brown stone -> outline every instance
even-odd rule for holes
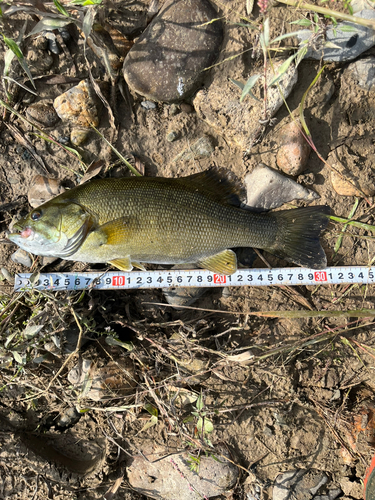
[[[30,120],[43,127],[53,127],[60,119],[51,103],[42,99],[41,101],[31,104],[26,110],[26,115]]]
[[[297,122],[292,121],[292,122],[282,128],[280,132],[279,139],[280,147],[277,154],[277,166],[285,173],[292,176],[300,175],[305,169],[311,148],[304,137],[301,132],[301,125]]]

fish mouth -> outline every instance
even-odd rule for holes
[[[12,238],[16,238],[17,239],[21,238],[23,239],[27,239],[30,241],[34,239],[35,233],[30,227],[21,228],[17,228],[15,225],[13,228],[13,232],[7,235],[8,239],[12,240]]]

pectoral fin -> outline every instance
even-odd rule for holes
[[[200,260],[199,263],[200,266],[211,271],[219,274],[230,275],[237,271],[237,261],[236,254],[231,250],[228,249],[209,257]]]
[[[124,258],[112,260],[108,263],[120,270],[126,272],[131,271],[133,268],[133,264],[131,261],[129,256]]]
[[[122,245],[126,243],[129,239],[135,228],[134,220],[131,216],[126,216],[111,221],[104,224],[97,229],[106,235],[106,245]]]

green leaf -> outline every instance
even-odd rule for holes
[[[318,24],[319,22],[319,17],[317,13],[314,13],[314,20],[315,24]]]
[[[327,42],[324,44],[324,48],[341,49],[341,47],[337,45],[332,42]]]
[[[299,19],[299,20],[291,22],[289,23],[291,24],[295,24],[306,27],[310,27],[312,24],[312,22],[308,19]]]
[[[5,43],[8,47],[14,54],[18,59],[23,59],[24,57],[22,52],[19,47],[15,41],[7,37],[3,34],[2,35]]]
[[[152,405],[148,403],[145,406],[146,412],[147,410],[149,414],[153,416],[158,417],[158,412],[157,408]]]
[[[127,342],[121,341],[117,339],[112,336],[108,336],[105,340],[108,345],[114,346],[118,346],[123,348],[129,351],[132,351],[134,347],[132,343],[131,342]]]
[[[198,398],[196,403],[196,407],[198,411],[201,411],[204,405],[203,400],[202,393],[201,393]]]
[[[57,0],[53,0],[54,3],[58,11],[65,16],[69,17],[69,13],[68,13],[63,5]]]
[[[208,434],[213,432],[214,428],[212,421],[206,418],[204,418],[204,419],[200,417],[196,425],[197,428],[200,433]]]
[[[271,45],[272,44],[275,42],[280,41],[287,38],[297,36],[301,33],[300,29],[299,31],[288,33],[286,33],[277,37],[271,41]]]
[[[251,90],[254,86],[257,81],[262,75],[258,74],[256,75],[254,75],[249,78],[244,87],[241,95],[240,102],[244,102],[243,101],[248,93],[249,94],[255,99],[259,101],[252,93]]]
[[[358,29],[356,27],[347,25],[342,25],[339,27],[339,31],[343,32],[352,33],[350,32],[358,33]]]
[[[12,351],[12,354],[16,362],[23,365],[24,364],[26,363],[26,355],[21,356],[19,352],[15,351]]]
[[[33,326],[28,325],[23,332],[23,336],[27,339],[30,339],[37,335],[42,329],[45,326],[43,325],[31,325]]]
[[[307,53],[308,51],[308,47],[309,46],[305,45],[298,50],[296,59],[295,64],[296,67],[298,67],[298,66]]]
[[[277,83],[280,78],[286,73],[289,67],[297,55],[297,54],[298,53],[294,54],[284,61],[284,63],[280,66],[278,72],[279,70],[278,76],[277,74],[269,84],[269,86],[271,86]]]
[[[244,88],[244,84],[241,82],[234,80],[230,78],[229,79],[230,81],[241,89],[241,92]]]
[[[54,17],[45,17],[38,22],[28,35],[28,37],[35,34],[39,33],[45,30],[51,31],[58,28],[64,27],[69,24],[73,22],[72,18],[66,19],[68,18]]]

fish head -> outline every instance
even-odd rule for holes
[[[25,217],[16,222],[12,228],[12,232],[7,235],[10,240],[26,251],[36,255],[51,256],[64,258],[69,256],[76,252],[84,240],[91,225],[91,216],[81,205],[67,201],[63,201],[55,202],[52,200],[33,210]]]

